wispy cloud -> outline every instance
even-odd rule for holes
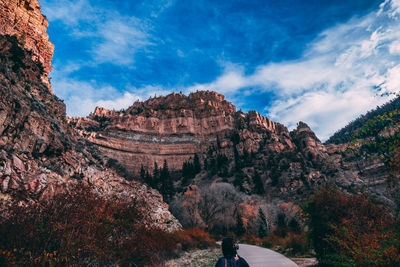
[[[90,52],[93,60],[92,64],[108,63],[125,66],[132,64],[134,60],[135,53],[140,49],[152,44],[150,40],[151,36],[148,32],[150,28],[149,24],[145,21],[133,16],[123,16],[115,9],[93,5],[89,0],[80,0],[76,1],[64,0],[54,2],[45,0],[44,5],[45,12],[51,22],[59,21],[70,28],[71,38],[84,39],[89,39],[91,44]]]
[[[171,92],[171,89],[168,89],[157,86],[149,85],[139,88],[129,85],[122,89],[120,88],[116,88],[107,83],[102,83],[95,81],[83,81],[78,79],[70,78],[68,71],[74,71],[76,67],[73,63],[65,66],[61,72],[60,71],[56,72],[55,78],[56,82],[55,92],[66,104],[68,117],[81,117],[89,115],[97,107],[103,107],[112,110],[117,110],[126,109],[138,100],[142,101],[154,96],[165,95]]]
[[[360,17],[356,17],[345,23],[337,25],[324,31],[311,43],[298,60],[274,63],[259,66],[253,74],[245,75],[242,67],[227,70],[213,82],[205,84],[197,84],[188,88],[188,92],[198,89],[213,89],[227,94],[233,97],[241,94],[250,87],[255,87],[261,91],[273,93],[277,99],[264,109],[268,116],[293,128],[299,120],[309,123],[321,139],[325,140],[336,130],[343,126],[360,114],[388,100],[377,95],[387,92],[395,92],[400,90],[400,50],[399,46],[400,32],[399,16],[400,12],[400,0],[388,0],[381,4],[379,10]]]
[[[132,17],[118,17],[106,21],[99,26],[98,33],[101,39],[98,44],[99,45],[93,47],[92,52],[97,63],[101,63],[108,62],[121,65],[128,65],[133,63],[135,54],[138,49],[150,45],[149,35],[146,31],[146,27],[139,19]]]
[[[400,0],[386,0],[373,12],[362,16],[358,16],[323,31],[303,49],[299,49],[302,53],[296,60],[271,62],[266,57],[265,64],[246,62],[246,58],[228,56],[219,58],[211,53],[212,57],[206,64],[214,62],[217,67],[202,77],[191,72],[200,58],[190,56],[189,51],[198,50],[202,56],[207,57],[206,52],[213,48],[213,42],[201,34],[201,39],[197,39],[198,28],[205,24],[192,24],[193,28],[184,28],[181,23],[176,27],[160,27],[156,32],[157,19],[161,19],[164,11],[174,5],[174,0],[143,1],[138,4],[140,10],[147,10],[146,15],[128,16],[126,12],[98,3],[93,0],[41,0],[45,13],[51,22],[61,24],[72,38],[84,41],[86,46],[81,50],[89,56],[83,60],[70,63],[56,61],[52,81],[54,90],[67,104],[68,116],[88,115],[98,104],[113,109],[126,108],[137,99],[145,99],[150,96],[170,93],[172,88],[186,92],[205,89],[215,90],[225,94],[240,107],[246,100],[253,101],[251,94],[263,95],[270,99],[264,110],[266,115],[293,128],[300,119],[310,124],[320,138],[324,140],[337,130],[360,114],[382,103],[388,99],[376,96],[383,93],[398,91],[400,86]],[[175,85],[168,80],[163,82],[157,81],[158,73],[178,64],[185,74],[205,82],[218,71],[218,66],[222,66],[222,74],[206,83],[195,83],[192,77],[181,84]],[[114,70],[135,69],[135,60],[139,55],[142,60],[148,59],[135,74],[136,80],[129,81],[129,75],[113,83],[102,76],[96,81],[91,81],[99,75],[104,75],[102,66],[115,65]],[[231,46],[221,46],[229,55],[240,50],[228,50],[238,46],[251,51],[265,50],[260,39],[252,39],[251,45],[231,43],[243,39],[241,34],[232,39],[228,35],[236,32],[228,31],[222,35]],[[205,22],[209,23],[211,28],[218,28],[222,33],[226,24],[212,24],[205,17]],[[91,77],[84,81],[84,75],[80,75],[83,67],[90,72]],[[166,49],[176,55],[178,60],[171,59]],[[249,29],[261,30],[263,23],[257,29],[254,21]],[[222,59],[227,61],[232,60],[235,64],[218,62]],[[183,16],[183,20],[189,24],[193,21]],[[199,71],[206,72],[210,70],[202,66]],[[182,35],[173,35],[180,30],[184,30]],[[168,22],[171,17],[157,22]],[[155,55],[149,55],[147,51],[153,51]],[[189,11],[198,10],[190,6]],[[207,26],[203,31],[209,34]],[[189,47],[181,46],[187,42]],[[197,34],[189,36],[192,31]]]

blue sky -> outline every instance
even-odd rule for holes
[[[86,116],[98,105],[114,109],[128,108],[136,99],[145,100],[154,95],[165,95],[172,92],[189,92],[208,89],[222,93],[239,108],[245,111],[253,109],[292,128],[301,120],[309,124],[322,140],[364,112],[388,100],[377,93],[399,91],[400,82],[400,0],[267,0],[263,1],[247,0],[218,1],[212,0],[181,1],[177,0],[118,1],[104,0],[40,0],[43,12],[50,21],[48,32],[55,47],[51,77],[54,92],[66,103],[68,116]]]

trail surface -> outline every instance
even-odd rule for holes
[[[239,244],[238,254],[242,257],[249,263],[250,267],[296,267],[299,266],[283,255],[269,249],[264,248],[256,246],[243,244]]]

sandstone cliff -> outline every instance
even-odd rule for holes
[[[71,124],[76,128],[91,142],[97,145],[101,151],[112,158],[116,159],[133,175],[137,175],[142,165],[149,171],[156,162],[160,167],[165,159],[172,170],[180,170],[184,162],[195,155],[206,153],[210,145],[216,143],[217,138],[222,138],[228,135],[242,123],[247,124],[255,130],[274,132],[287,131],[284,126],[273,122],[254,111],[247,114],[236,112],[236,108],[232,104],[225,100],[223,95],[213,92],[195,92],[188,96],[173,93],[165,97],[152,98],[144,102],[137,102],[125,111],[121,112],[109,111],[103,108],[98,108],[87,118],[71,119]]]
[[[356,178],[353,172],[345,170],[336,163],[332,163],[326,148],[307,125],[300,122],[297,129],[291,132],[283,125],[272,121],[255,111],[244,113],[238,110],[221,95],[215,92],[203,91],[192,93],[188,96],[174,93],[164,97],[152,98],[144,102],[137,102],[125,111],[110,111],[99,107],[87,118],[70,119],[70,123],[85,138],[110,158],[115,159],[126,172],[128,177],[138,178],[142,167],[149,173],[153,173],[154,163],[161,167],[165,160],[170,170],[176,171],[175,186],[179,191],[189,184],[195,183],[200,184],[227,181],[236,185],[240,190],[249,194],[264,192],[272,198],[293,199],[303,198],[320,186],[335,182],[336,177],[341,177],[351,185]],[[184,163],[193,162],[194,156],[198,156],[203,168],[197,175],[187,178],[182,170]],[[253,180],[259,175],[261,182]],[[152,186],[161,189],[156,184]],[[256,189],[262,186],[262,190]]]
[[[32,52],[31,56],[33,61],[41,63],[44,70],[41,78],[51,92],[51,88],[49,80],[49,74],[52,68],[51,63],[55,46],[49,41],[49,37],[46,32],[48,25],[48,20],[41,13],[40,6],[37,0],[0,0],[0,35],[13,35],[17,36],[18,40],[23,44],[24,48]]]
[[[179,229],[179,224],[169,212],[159,193],[135,181],[128,181],[120,176],[113,170],[102,167],[107,160],[95,147],[80,140],[67,123],[64,103],[54,95],[50,93],[47,86],[42,83],[41,76],[41,65],[36,61],[32,60],[32,53],[24,50],[15,36],[0,36],[0,111],[0,199],[12,197],[34,200],[52,195],[62,190],[68,190],[71,184],[81,182],[88,185],[101,194],[107,196],[118,196],[125,199],[142,199],[146,200],[152,221],[148,223],[170,230]]]
[[[188,96],[174,93],[167,96],[155,97],[143,102],[137,102],[125,111],[111,111],[99,107],[87,118],[70,119],[69,123],[86,139],[97,146],[101,152],[118,162],[127,176],[142,179],[139,175],[142,167],[152,175],[155,162],[160,167],[165,160],[169,169],[176,172],[174,180],[177,191],[184,190],[187,185],[228,181],[247,194],[255,194],[263,192],[271,198],[282,199],[303,199],[320,187],[329,184],[335,184],[348,192],[358,192],[363,188],[370,187],[372,192],[377,198],[389,202],[386,187],[387,174],[383,162],[367,160],[352,162],[347,161],[346,147],[342,145],[322,144],[310,128],[300,121],[297,128],[291,132],[283,125],[272,121],[255,111],[244,113],[238,110],[221,95],[215,92],[203,91],[192,93]],[[185,163],[192,162],[196,155],[202,164],[202,170],[188,178],[182,168]],[[160,189],[156,182],[153,187]]]

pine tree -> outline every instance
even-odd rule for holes
[[[268,234],[269,228],[267,220],[265,215],[261,208],[259,208],[259,225],[258,236],[261,238],[263,238],[267,236]]]
[[[260,195],[265,194],[265,192],[264,185],[262,181],[259,173],[255,170],[255,173],[253,177],[254,189],[255,193]]]
[[[237,149],[235,145],[233,149],[234,151],[234,155],[235,169],[236,171],[240,170],[242,165],[241,162],[239,154]]]
[[[301,229],[301,227],[298,221],[293,217],[289,222],[288,225],[291,230],[295,233],[299,233]]]
[[[277,227],[282,228],[286,228],[287,226],[287,222],[286,215],[283,213],[279,213],[277,217]]]
[[[155,188],[157,187],[154,185],[153,177],[150,175],[150,173],[146,171],[145,177],[145,181],[150,187]]]
[[[243,185],[244,181],[244,172],[243,174],[242,170],[240,170],[235,174],[235,178],[233,182],[234,186],[239,188],[240,191],[244,191]]]
[[[251,159],[250,159],[248,151],[244,148],[243,149],[243,161],[245,166],[247,167],[251,161]]]
[[[244,227],[244,226],[243,222],[242,217],[238,211],[237,216],[237,221],[236,223],[235,234],[240,237],[241,236],[244,234],[245,234],[246,230]]]
[[[196,174],[194,164],[190,161],[192,161],[190,157],[189,161],[183,163],[182,169],[183,183],[183,184],[187,184],[189,181],[189,180],[194,178]]]
[[[140,178],[141,176],[142,181],[144,181],[146,177],[145,171],[143,165],[141,165],[140,174]]]
[[[166,160],[164,160],[164,164],[162,169],[160,173],[160,177],[161,183],[160,193],[167,199],[169,199],[174,193],[174,189],[173,184]]]
[[[201,170],[201,165],[200,160],[197,154],[196,155],[195,153],[193,162],[194,168],[194,170],[196,174],[200,172]]]
[[[159,186],[159,170],[158,165],[155,161],[154,163],[153,176],[153,186],[155,189],[159,189],[158,184]]]

